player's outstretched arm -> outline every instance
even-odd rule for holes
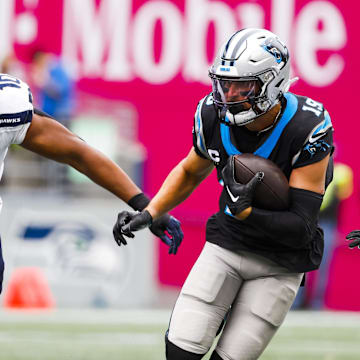
[[[67,164],[84,174],[97,184],[108,190],[124,201],[127,202],[141,191],[121,168],[99,151],[90,146],[58,122],[48,117],[34,114],[32,121],[24,140],[21,146],[40,155],[59,162]]]
[[[180,162],[169,174],[162,185],[160,189],[146,208],[154,219],[169,211],[185,200],[193,191],[212,171],[214,167],[212,161],[202,158],[196,154],[195,150],[192,148],[187,157]]]
[[[90,146],[55,120],[43,115],[40,115],[35,113],[24,140],[21,146],[29,150],[53,160],[67,164],[71,166],[90,178],[94,182],[111,192],[119,198],[127,203],[135,210],[143,210],[150,201],[120,167],[100,152]],[[153,223],[150,230],[170,247],[175,241],[180,243],[183,236],[179,221],[167,214],[163,214],[165,215]],[[171,239],[166,232],[172,235]],[[122,243],[118,241],[118,246]]]
[[[114,227],[114,237],[126,241],[124,236],[130,237],[134,237],[133,232],[142,229],[146,227],[150,227],[154,219],[157,219],[185,200],[200,183],[203,180],[210,174],[214,167],[213,163],[209,160],[204,159],[198,156],[192,148],[187,157],[180,162],[169,174],[158,192],[143,212],[139,213],[133,213],[124,211],[119,214],[118,219]]]

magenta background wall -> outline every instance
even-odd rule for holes
[[[133,103],[137,109],[139,118],[139,140],[147,147],[148,157],[145,168],[145,190],[153,196],[168,173],[188,152],[192,145],[192,120],[197,103],[210,89],[210,84],[206,82],[207,67],[213,58],[214,50],[226,35],[244,26],[264,26],[280,35],[288,44],[292,55],[293,73],[301,78],[290,90],[324,103],[330,114],[335,128],[336,159],[350,165],[354,170],[355,190],[353,196],[343,203],[339,226],[338,246],[331,268],[332,281],[327,294],[327,307],[334,309],[347,309],[360,310],[360,293],[349,276],[356,274],[359,268],[360,253],[346,249],[344,234],[360,225],[359,196],[359,159],[357,145],[360,126],[357,115],[359,71],[358,48],[358,21],[359,3],[348,0],[316,1],[305,0],[221,1],[201,0],[145,1],[141,0],[103,1],[86,0],[79,2],[68,0],[14,0],[12,44],[17,55],[24,61],[29,61],[33,49],[40,48],[62,55],[76,65],[79,90],[89,93]],[[159,243],[159,282],[165,285],[181,285],[204,244],[204,228],[207,217],[217,210],[217,196],[220,190],[213,173],[194,193],[189,199],[172,212],[183,222],[185,239],[176,257],[168,256],[164,246]],[[17,26],[24,15],[35,21],[37,28],[33,38],[24,41]]]

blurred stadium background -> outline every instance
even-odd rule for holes
[[[360,163],[356,147],[360,125],[356,118],[358,67],[357,18],[358,3],[338,0],[147,0],[0,0],[0,61],[13,74],[32,84],[32,60],[34,52],[39,50],[59,57],[75,83],[74,109],[69,127],[80,136],[113,159],[150,195],[154,195],[171,168],[186,155],[192,144],[192,119],[198,100],[211,90],[207,70],[219,45],[231,32],[243,27],[265,27],[278,34],[290,47],[293,75],[301,77],[291,90],[322,102],[329,111],[335,128],[336,161],[353,169],[354,192],[340,203],[335,221],[334,244],[328,272],[329,280],[316,279],[326,287],[322,311],[292,311],[284,326],[264,354],[262,359],[359,359],[360,291],[356,283],[360,252],[347,249],[344,237],[347,232],[360,226],[358,171]],[[0,359],[159,359],[163,358],[163,337],[176,295],[204,243],[204,228],[207,217],[216,211],[218,186],[214,175],[205,181],[186,202],[173,211],[183,224],[185,239],[176,257],[168,256],[166,247],[145,230],[125,248],[118,248],[112,238],[112,227],[118,212],[127,206],[73,171],[55,165],[18,147],[9,150],[0,190],[4,203],[0,221],[6,269],[0,316]],[[306,296],[311,298],[311,275]],[[43,311],[29,309],[43,306]],[[38,95],[34,86],[35,104]]]

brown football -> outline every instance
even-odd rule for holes
[[[257,172],[261,171],[265,174],[263,180],[257,185],[253,205],[255,207],[268,210],[285,210],[289,208],[289,184],[287,179],[282,170],[272,161],[246,152],[245,154],[235,155],[234,160],[235,178],[239,183],[244,184],[248,182]]]

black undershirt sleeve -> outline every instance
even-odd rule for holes
[[[251,214],[243,221],[257,228],[262,239],[266,237],[269,241],[295,249],[300,249],[305,247],[312,240],[317,227],[318,216],[323,197],[322,195],[314,192],[295,188],[290,188],[290,195],[291,205],[289,211],[271,211],[255,208],[253,208]]]
[[[34,108],[34,113],[37,115],[45,117],[51,118],[55,120],[54,117],[53,117],[47,113],[37,108]]]

